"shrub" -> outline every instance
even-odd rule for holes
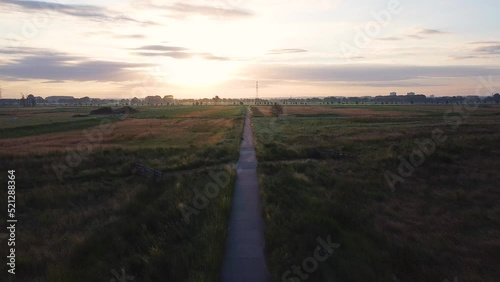
[[[283,108],[282,106],[278,104],[274,104],[272,107],[271,111],[273,116],[277,117],[282,114],[283,114]]]

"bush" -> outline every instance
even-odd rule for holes
[[[283,114],[283,108],[282,106],[278,104],[274,104],[272,107],[271,112],[273,116],[277,117],[282,114]]]

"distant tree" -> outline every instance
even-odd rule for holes
[[[498,104],[500,103],[500,94],[498,93],[497,93],[493,95],[493,99],[497,105]]]
[[[174,102],[174,96],[172,95],[165,95],[162,100],[163,100],[163,104],[164,102],[167,106],[168,105],[173,102]]]
[[[36,105],[36,101],[35,97],[31,94],[29,94],[26,99],[25,101],[25,105],[23,106],[28,107],[35,107]]]
[[[156,95],[154,96],[148,96],[145,98],[145,102],[149,105],[156,105],[162,103],[162,98],[160,96]]]
[[[82,103],[85,104],[89,104],[91,101],[92,100],[88,97],[84,97],[79,99],[79,103],[82,104]]]
[[[137,97],[135,97],[131,100],[130,104],[131,102],[131,105],[137,105],[141,102],[140,101]]]
[[[272,106],[271,111],[272,115],[276,117],[280,116],[279,115],[283,114],[283,107],[280,105],[276,103]]]
[[[21,97],[20,102],[21,106],[25,107],[26,105],[26,100],[24,96],[24,94],[22,94],[22,99]]]

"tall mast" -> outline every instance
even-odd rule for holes
[[[256,96],[255,103],[257,103],[259,98],[259,83],[257,80],[256,85]]]

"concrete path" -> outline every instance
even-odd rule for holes
[[[222,273],[222,282],[266,282],[270,281],[270,276],[266,264],[264,252],[265,241],[264,236],[264,225],[260,201],[259,186],[257,171],[257,162],[256,155],[253,143],[253,134],[251,126],[250,112],[249,108],[246,113],[245,124],[243,134],[244,139],[241,145],[240,151],[240,155],[237,166],[237,177],[233,196],[228,238],[226,244],[226,248],[223,268]]]

